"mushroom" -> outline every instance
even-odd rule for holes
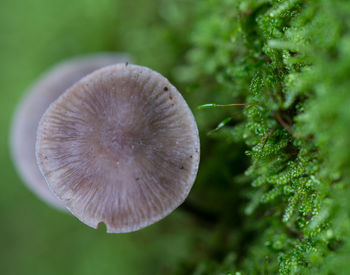
[[[37,128],[40,119],[51,103],[55,100],[67,89],[83,77],[97,69],[116,63],[125,62],[129,59],[127,55],[111,53],[101,53],[95,54],[87,55],[65,61],[54,67],[42,76],[30,90],[22,100],[16,110],[12,125],[10,140],[13,161],[22,179],[33,192],[46,202],[58,208],[65,209],[63,203],[55,197],[48,187],[37,165],[35,154],[35,147]]]
[[[95,228],[101,223],[105,223],[108,233],[131,232],[147,226],[163,218],[180,205],[186,198],[194,182],[198,170],[200,145],[197,126],[191,111],[182,96],[168,80],[157,72],[142,66],[118,64],[98,70],[79,81],[50,106],[41,120],[38,130],[36,150],[38,163],[41,170],[51,188],[73,214],[84,223]]]

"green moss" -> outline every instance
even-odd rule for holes
[[[245,188],[241,207],[245,207],[245,215],[240,225],[240,230],[250,230],[254,238],[245,244],[245,249],[231,246],[233,267],[225,272],[239,270],[243,273],[266,273],[298,274],[312,272],[329,274],[330,258],[339,265],[340,261],[335,256],[348,246],[346,242],[350,235],[347,198],[349,174],[350,112],[350,54],[349,23],[350,5],[345,1],[258,1],[208,0],[201,3],[197,22],[192,41],[193,45],[187,56],[188,64],[183,71],[189,81],[203,82],[201,93],[212,94],[211,102],[218,98],[217,104],[244,102],[256,104],[244,108],[243,115],[235,116],[233,123],[210,135],[222,143],[245,141],[247,148],[246,154],[250,157],[251,163],[244,174],[251,183],[251,187]],[[215,268],[199,266],[197,270],[198,274],[212,273]],[[216,266],[218,273],[222,266],[225,258],[221,257]],[[204,83],[210,83],[209,88],[204,88]],[[250,226],[253,219],[256,226]],[[244,249],[245,255],[239,255]]]

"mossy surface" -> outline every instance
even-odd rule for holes
[[[200,82],[200,92],[212,94],[212,100],[218,104],[249,102],[241,114],[232,106],[230,116],[219,121],[217,130],[208,133],[217,143],[226,144],[244,142],[250,163],[243,176],[232,174],[231,183],[242,186],[236,195],[243,200],[239,205],[243,212],[240,220],[238,236],[245,241],[232,242],[226,257],[215,264],[199,265],[196,270],[201,274],[228,271],[249,274],[302,274],[306,273],[319,274],[337,273],[332,265],[346,264],[347,241],[349,232],[349,222],[347,201],[349,176],[350,110],[350,90],[349,22],[350,4],[346,1],[247,1],[210,0],[201,2],[198,20],[192,38],[192,47],[188,52],[188,64],[181,73],[188,81]],[[232,267],[227,267],[227,259],[231,259]],[[235,225],[231,225],[231,232],[236,231]],[[215,113],[218,108],[205,111]]]

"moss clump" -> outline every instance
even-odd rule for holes
[[[198,92],[204,94],[219,104],[245,102],[252,104],[244,108],[243,114],[236,114],[232,108],[228,118],[222,117],[221,129],[210,134],[218,143],[227,144],[244,142],[251,162],[245,173],[245,177],[238,177],[233,166],[231,182],[242,187],[238,193],[239,206],[245,209],[240,218],[239,233],[232,223],[230,230],[245,241],[233,241],[226,247],[227,253],[220,257],[208,259],[196,267],[187,265],[187,270],[197,270],[198,274],[235,271],[251,274],[273,273],[290,274],[304,274],[312,271],[316,274],[329,273],[333,267],[346,264],[343,260],[348,250],[348,239],[350,235],[348,213],[350,206],[347,199],[349,194],[350,140],[350,39],[349,26],[350,4],[346,1],[311,1],[293,0],[283,1],[261,0],[257,1],[241,0],[205,0],[198,6],[198,20],[192,36],[192,47],[187,54],[187,64],[178,69],[177,80],[199,83]],[[218,109],[205,110],[208,117]]]

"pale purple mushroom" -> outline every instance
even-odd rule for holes
[[[180,205],[186,198],[194,182],[197,173],[199,161],[199,143],[198,130],[192,112],[179,92],[165,77],[148,68],[134,65],[118,64],[101,69],[87,76],[77,83],[52,104],[43,117],[38,130],[37,151],[37,159],[42,172],[51,188],[73,214],[83,222],[95,229],[99,223],[106,223],[107,232],[114,233],[135,231],[162,219]]]
[[[70,59],[59,64],[43,75],[29,91],[25,96],[17,108],[12,125],[11,134],[11,149],[14,163],[20,174],[23,180],[33,192],[46,202],[58,208],[65,209],[63,204],[49,189],[37,165],[35,154],[35,148],[37,128],[41,117],[52,102],[56,100],[63,92],[89,73],[108,65],[130,61],[129,57],[125,54],[109,53],[100,53],[96,54],[92,54]]]

